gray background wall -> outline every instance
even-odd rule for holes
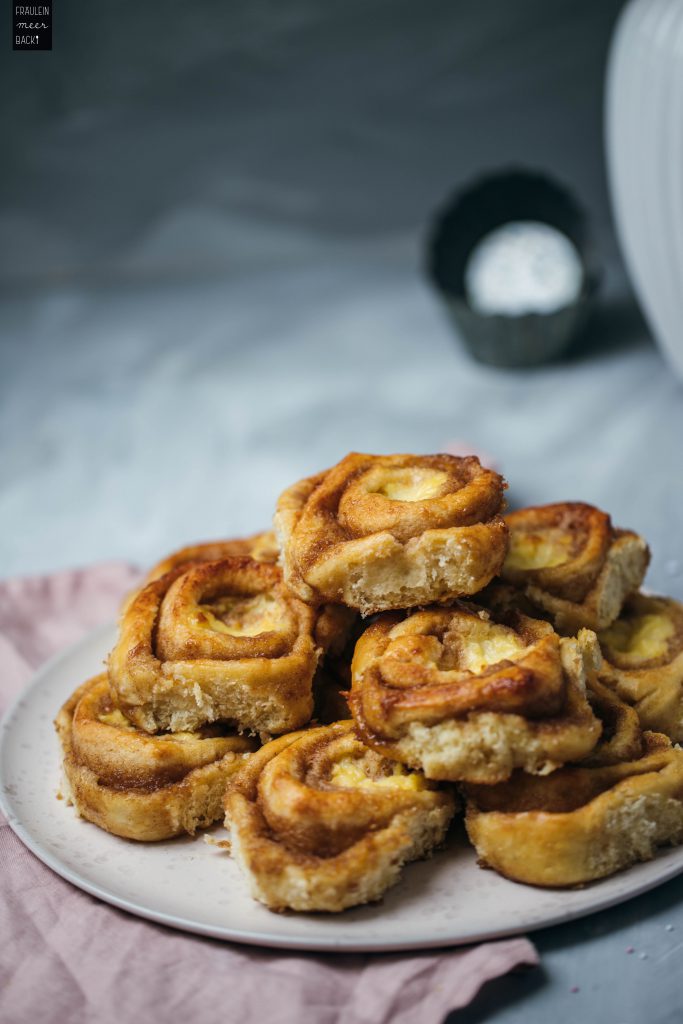
[[[654,586],[675,587],[683,550],[675,525],[680,469],[676,439],[683,427],[679,388],[655,352],[630,297],[614,241],[606,192],[601,132],[603,65],[619,2],[422,2],[368,0],[144,5],[122,2],[88,8],[61,0],[56,11],[53,53],[7,53],[0,65],[4,149],[0,169],[0,522],[0,572],[25,574],[117,556],[143,563],[190,539],[248,532],[268,523],[279,490],[294,479],[335,461],[348,450],[439,450],[452,440],[491,453],[511,481],[511,499],[520,502],[581,498],[606,506],[620,523],[642,529],[655,543]],[[605,271],[602,310],[571,360],[526,374],[487,370],[464,356],[422,271],[423,241],[431,214],[452,188],[485,169],[515,162],[547,170],[570,184],[590,212]]]
[[[474,4],[449,0],[327,0],[279,0],[146,4],[129,1],[88,6],[62,0],[56,6],[53,53],[5,53],[1,66],[3,152],[0,221],[3,278],[11,283],[140,281],[142,277],[225,276],[252,269],[253,262],[281,264],[315,254],[316,246],[390,243],[414,264],[428,212],[454,185],[481,169],[516,160],[553,171],[573,186],[588,205],[605,244],[611,248],[601,145],[601,96],[606,47],[620,0],[484,0]]]

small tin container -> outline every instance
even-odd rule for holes
[[[526,367],[545,363],[564,355],[583,326],[590,311],[599,281],[585,215],[568,190],[545,175],[520,169],[509,170],[485,176],[455,193],[436,216],[428,239],[427,272],[443,299],[460,337],[472,356],[483,363],[503,367]],[[480,242],[503,225],[529,223],[549,225],[571,242],[580,262],[580,273],[575,291],[569,299],[550,311],[531,311],[515,313],[487,312],[477,309],[469,299],[466,286],[466,272],[471,255]]]

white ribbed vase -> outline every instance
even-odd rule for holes
[[[683,0],[631,0],[620,16],[610,49],[606,88],[606,149],[613,208],[622,249],[635,291],[659,345],[679,375],[683,378]]]

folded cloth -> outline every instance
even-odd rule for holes
[[[464,949],[400,955],[340,955],[290,954],[225,943],[184,934],[128,915],[72,887],[35,858],[17,839],[0,816],[0,933],[4,936],[0,949],[0,1019],[11,1024],[37,1019],[43,1024],[116,1024],[147,1019],[166,1023],[197,1018],[206,1024],[237,1020],[242,1024],[287,1024],[304,1021],[308,1024],[439,1024],[449,1011],[467,1005],[485,982],[520,966],[538,963],[536,950],[526,938],[498,941]],[[127,565],[112,563],[88,569],[0,583],[0,710],[4,710],[35,668],[46,658],[116,613],[121,597],[136,582],[137,574]]]

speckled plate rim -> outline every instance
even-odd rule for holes
[[[10,757],[9,737],[30,712],[32,704],[65,666],[79,658],[87,647],[98,647],[104,656],[110,645],[114,627],[107,623],[51,659],[40,669],[6,712],[0,724],[0,807],[13,831],[32,853],[57,874],[81,890],[129,913],[180,930],[245,944],[287,949],[332,952],[385,952],[454,946],[507,937],[574,920],[613,906],[642,894],[683,873],[683,847],[665,850],[653,860],[604,881],[577,890],[541,890],[517,885],[489,872],[482,872],[500,893],[500,901],[493,909],[482,907],[481,921],[474,927],[458,927],[457,918],[448,930],[415,927],[409,934],[375,937],[366,940],[352,935],[334,934],[335,922],[346,920],[357,911],[348,911],[343,915],[278,915],[278,923],[305,919],[310,925],[309,934],[302,935],[273,932],[258,926],[247,929],[227,925],[218,927],[196,917],[169,914],[154,903],[120,897],[104,882],[98,882],[73,869],[47,847],[35,830],[28,826],[17,800],[23,784],[14,782],[16,765]],[[519,914],[514,923],[501,926],[495,922],[510,886],[528,893],[528,912]],[[411,913],[417,927],[423,915],[418,901]],[[383,903],[358,909],[381,916]],[[539,892],[550,905],[539,911],[535,906]],[[102,832],[114,852],[121,840]],[[65,700],[69,692],[59,693],[59,700]],[[470,858],[474,863],[474,852],[469,850]]]

